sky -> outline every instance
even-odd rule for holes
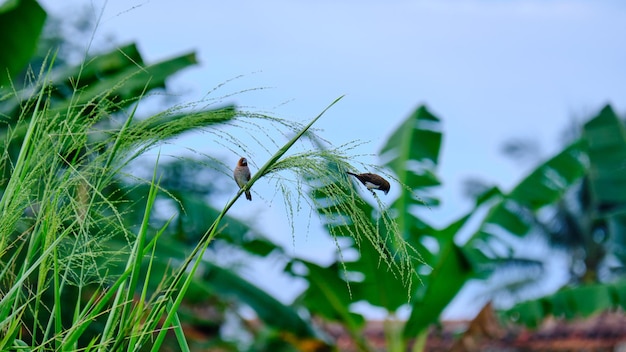
[[[66,16],[85,4],[102,19],[93,39],[96,44],[112,36],[119,43],[136,42],[147,63],[194,51],[201,64],[185,71],[167,83],[188,102],[200,98],[224,82],[223,94],[254,88],[264,88],[233,96],[231,102],[297,121],[310,120],[340,95],[346,96],[316,124],[322,136],[337,146],[354,140],[365,141],[355,152],[375,155],[395,128],[422,103],[443,120],[444,134],[439,173],[444,186],[435,193],[444,203],[429,213],[431,224],[441,227],[472,207],[462,196],[462,181],[474,177],[510,189],[534,166],[508,160],[501,151],[503,143],[514,138],[528,139],[539,144],[542,158],[547,158],[562,146],[561,134],[567,125],[593,115],[609,102],[619,112],[626,112],[626,1],[509,0],[363,1],[330,1],[276,0],[260,1],[150,0],[68,1],[40,0],[47,10]],[[285,217],[278,206],[268,210],[267,200],[260,200],[253,217],[243,206],[233,209],[236,215],[251,219],[293,254],[325,261],[335,252],[332,240],[312,233],[292,238],[289,225],[274,221]],[[276,275],[279,266],[262,268],[264,275],[248,274],[262,287],[287,302],[303,286]],[[179,142],[209,152],[201,138]],[[472,310],[457,308],[446,311],[449,317],[463,316]],[[223,154],[235,163],[239,156]],[[361,161],[376,164],[376,157]],[[257,167],[265,160],[255,160]]]

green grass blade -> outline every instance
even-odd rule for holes
[[[172,312],[174,317],[173,329],[176,337],[179,344],[180,350],[183,352],[190,352],[190,350],[185,337],[179,317],[175,310],[173,310],[173,304],[170,298],[167,304],[167,309],[168,313]]]
[[[126,322],[128,311],[128,306],[132,301],[133,296],[140,274],[140,266],[144,251],[145,237],[149,223],[149,219],[152,208],[156,199],[158,188],[155,183],[156,179],[156,166],[155,166],[153,178],[151,184],[143,220],[136,240],[126,265],[126,271],[130,271],[128,282],[118,287],[116,297],[114,301],[112,310],[109,315],[101,338],[101,343],[104,347],[104,342],[109,338],[113,337],[116,329],[114,322],[117,321],[117,326],[123,326]],[[122,310],[121,315],[118,316],[117,311],[121,304]]]

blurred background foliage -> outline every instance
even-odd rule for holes
[[[196,350],[319,351],[339,348],[324,327],[331,322],[342,326],[360,351],[374,350],[363,332],[367,319],[352,309],[359,301],[386,310],[385,335],[388,351],[421,350],[429,327],[438,322],[442,312],[469,282],[490,280],[485,301],[509,297],[514,304],[497,306],[500,318],[536,327],[547,315],[570,318],[618,307],[626,308],[624,274],[626,219],[626,129],[622,120],[608,105],[580,126],[561,150],[545,160],[536,160],[537,166],[510,190],[504,190],[483,180],[468,180],[467,193],[475,201],[472,209],[446,226],[436,228],[428,223],[428,209],[440,206],[435,193],[442,185],[437,176],[442,141],[445,133],[441,119],[433,115],[426,106],[420,106],[393,131],[379,153],[381,164],[403,189],[385,212],[368,202],[359,202],[360,209],[390,242],[388,223],[380,214],[392,214],[403,238],[420,254],[413,259],[416,271],[407,277],[392,274],[381,262],[381,254],[396,261],[396,252],[382,252],[367,241],[357,242],[349,234],[360,231],[353,221],[337,222],[344,215],[341,203],[331,201],[329,180],[320,180],[319,186],[308,190],[327,231],[338,238],[343,251],[359,253],[345,260],[338,252],[334,262],[325,266],[291,256],[244,221],[228,216],[207,258],[226,256],[244,261],[250,256],[264,260],[286,260],[285,272],[307,282],[307,288],[290,304],[284,304],[242,277],[236,263],[205,259],[203,273],[188,291],[181,316],[190,347]],[[135,44],[116,46],[109,42],[100,46],[105,51],[83,59],[83,40],[87,42],[96,21],[85,13],[69,28],[58,19],[49,18],[35,0],[5,1],[0,8],[0,42],[5,48],[0,54],[0,116],[0,140],[10,160],[15,160],[26,131],[18,121],[24,110],[37,108],[30,99],[38,82],[36,73],[53,58],[49,109],[65,117],[74,114],[100,125],[101,130],[120,129],[125,120],[117,115],[134,108],[139,98],[149,92],[166,89],[166,80],[179,71],[196,64],[194,52],[146,65]],[[154,288],[172,271],[170,262],[182,261],[219,213],[209,200],[235,188],[228,176],[216,172],[210,160],[182,158],[159,165],[162,191],[158,196],[156,205],[174,207],[178,215],[172,220],[155,211],[150,222],[153,234],[171,220],[157,246],[155,266],[161,275],[152,275]],[[132,176],[111,178],[105,196],[113,200],[129,229],[140,223],[149,186]],[[532,290],[546,278],[547,259],[527,254],[536,237],[550,245],[550,251],[567,254],[566,283],[550,296],[538,297]],[[173,124],[181,118],[206,119],[207,125],[228,121],[238,109],[233,105],[192,113],[170,114],[155,120],[135,120],[130,128],[158,129],[164,124]],[[63,159],[74,168],[106,147],[95,134],[82,148],[62,151]],[[533,143],[509,142],[504,148],[513,158],[537,154]],[[1,165],[0,191],[4,189],[13,172],[10,162]],[[122,235],[100,245],[121,248],[128,242]],[[244,306],[252,309],[259,321],[249,321],[240,314]],[[106,274],[91,282],[76,285],[106,285]],[[18,228],[2,244],[18,239]],[[151,145],[145,141],[134,146],[138,151]],[[68,35],[63,28],[71,29],[82,36]],[[21,226],[28,227],[28,216]],[[15,91],[17,99],[8,99]],[[410,312],[405,319],[400,312]]]

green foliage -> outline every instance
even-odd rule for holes
[[[626,205],[626,169],[622,166],[626,158],[626,128],[611,108],[607,105],[599,114],[584,125],[583,140],[586,144],[589,161],[589,177],[592,199],[595,207],[605,216],[612,217],[619,214],[612,214]]]
[[[415,189],[441,185],[436,175],[436,171],[442,139],[442,129],[440,120],[428,111],[426,107],[420,107],[410,116],[393,132],[380,152],[382,158],[389,158],[385,165],[395,173],[401,183]],[[406,203],[405,197],[412,197],[412,192],[404,192],[398,200]],[[416,205],[423,205],[423,202],[412,200]]]
[[[339,238],[364,230],[345,218],[355,219],[353,214],[345,210],[354,202],[363,215],[381,231],[380,238],[393,239],[384,235],[386,216],[392,213],[396,229],[420,255],[413,263],[420,274],[420,285],[411,292],[410,302],[401,300],[402,277],[384,270],[379,261],[376,248],[359,242],[349,242],[343,249],[358,248],[359,258],[343,262],[342,257],[325,269],[301,261],[306,267],[303,273],[291,264],[287,270],[307,279],[311,286],[300,298],[315,313],[329,320],[342,322],[363,350],[368,350],[367,343],[359,339],[362,319],[344,306],[350,302],[364,301],[387,310],[392,321],[397,309],[407,302],[411,305],[411,313],[403,328],[404,343],[393,342],[393,333],[389,335],[389,347],[401,349],[414,338],[421,342],[428,326],[438,320],[441,313],[469,280],[489,278],[495,271],[505,270],[511,266],[542,266],[539,260],[518,255],[515,243],[506,238],[511,235],[523,238],[531,233],[552,228],[543,224],[540,214],[547,209],[556,209],[557,213],[568,206],[567,198],[589,179],[590,203],[581,205],[586,214],[576,218],[585,239],[583,243],[593,256],[610,254],[622,258],[624,252],[619,244],[623,226],[621,201],[624,193],[619,191],[621,175],[619,160],[626,160],[625,130],[622,123],[608,106],[585,125],[583,137],[573,142],[558,153],[535,168],[510,191],[506,193],[495,187],[488,189],[476,198],[475,207],[465,215],[442,229],[433,228],[418,216],[420,207],[438,205],[437,200],[429,196],[431,188],[440,184],[436,175],[442,137],[440,121],[424,107],[419,107],[391,135],[380,152],[386,167],[393,171],[395,180],[405,188],[386,211],[378,201],[378,210],[366,203],[347,196],[354,190],[338,187],[339,179],[330,185],[325,183],[311,191],[319,212],[325,219],[330,233]],[[599,310],[623,305],[622,298],[612,286],[597,285],[592,287],[572,288],[539,301],[519,305],[506,315],[527,323],[536,323],[547,314],[570,316],[581,314],[587,315]],[[480,212],[486,212],[464,243],[458,243],[457,234],[468,229],[467,223]],[[333,286],[346,279],[350,282],[352,297],[346,297]],[[607,227],[613,230],[607,239],[593,240],[593,231],[607,231]],[[347,201],[340,203],[328,201],[332,194],[346,194]],[[599,299],[582,301],[585,294],[592,294]],[[338,166],[339,175],[346,166]]]
[[[1,130],[6,137],[2,155],[4,179],[0,210],[6,215],[1,223],[3,268],[2,279],[4,296],[0,302],[0,312],[4,320],[2,349],[9,348],[16,341],[28,341],[31,346],[59,349],[72,349],[99,341],[98,347],[134,345],[128,338],[136,329],[155,328],[159,315],[144,309],[154,298],[148,297],[148,279],[141,285],[139,279],[145,275],[140,270],[145,254],[154,249],[154,243],[147,240],[150,214],[157,192],[156,182],[149,183],[149,198],[135,202],[144,204],[145,213],[140,219],[141,226],[135,234],[127,226],[119,202],[126,196],[110,186],[123,168],[143,150],[161,141],[189,130],[222,122],[234,117],[233,108],[219,109],[181,116],[173,122],[171,114],[163,114],[134,124],[134,109],[120,127],[115,121],[105,119],[111,111],[104,108],[93,114],[82,106],[61,101],[63,81],[53,81],[50,77],[64,77],[42,72],[37,95],[31,98],[21,92],[13,96],[5,95],[5,107],[19,107],[17,116],[11,108],[3,113],[10,117]],[[107,99],[107,82],[96,81],[89,86],[97,89],[102,82],[102,95],[93,102],[107,106],[113,101]],[[119,237],[128,243],[117,250],[105,245]],[[110,263],[124,259],[127,265],[116,275]],[[131,104],[134,99],[114,101],[119,109]],[[134,302],[135,292],[142,292],[139,305]],[[81,298],[85,291],[93,294],[85,302]],[[108,290],[93,288],[91,284],[108,286]],[[68,96],[68,101],[80,95],[80,90]],[[146,319],[146,325],[137,325],[136,321]],[[151,277],[149,269],[144,277]],[[143,337],[150,330],[143,330]],[[123,89],[118,96],[123,98]],[[131,85],[139,84],[130,80]]]
[[[614,279],[623,277],[624,267],[624,211],[626,204],[622,189],[626,179],[621,162],[626,159],[626,137],[624,124],[609,106],[605,106],[597,115],[584,124],[580,138],[568,146],[556,157],[550,161],[563,160],[559,178],[555,178],[565,191],[578,192],[577,203],[574,207],[564,202],[565,195],[562,191],[544,205],[559,204],[556,218],[565,233],[556,232],[547,232],[547,236],[572,236],[571,240],[566,248],[571,248],[573,253],[572,258],[573,263],[583,264],[584,271],[573,275],[572,286],[566,286],[553,295],[535,300],[521,303],[503,313],[504,317],[535,327],[547,316],[571,318],[579,316],[587,316],[600,311],[624,306],[623,283]],[[575,253],[583,253],[583,258],[578,260]],[[545,169],[549,162],[537,169]],[[597,275],[601,271],[608,273],[601,276]],[[611,258],[609,267],[606,258]],[[570,154],[569,160],[563,156]],[[574,188],[579,183],[579,189]]]
[[[476,198],[475,207],[441,230],[425,222],[430,207],[440,205],[432,190],[441,185],[437,173],[443,133],[440,119],[421,105],[390,136],[380,151],[383,168],[358,164],[346,153],[355,145],[327,148],[310,129],[326,110],[304,125],[243,111],[233,106],[180,106],[143,118],[136,115],[138,103],[152,91],[165,88],[165,79],[197,62],[193,53],[146,65],[134,43],[90,58],[77,67],[55,67],[46,58],[39,73],[28,69],[24,80],[18,76],[33,53],[46,13],[32,0],[6,2],[0,9],[0,36],[9,49],[0,54],[0,137],[0,292],[0,349],[22,348],[66,350],[160,350],[172,335],[175,349],[190,350],[199,345],[185,336],[187,323],[213,332],[211,345],[230,349],[241,348],[220,340],[217,332],[227,311],[236,313],[241,304],[254,309],[264,328],[247,328],[254,340],[249,349],[319,350],[329,348],[329,342],[301,312],[305,308],[310,315],[343,324],[360,350],[372,350],[362,333],[365,319],[352,310],[351,303],[362,302],[384,309],[388,314],[385,331],[390,352],[422,347],[426,331],[470,279],[484,279],[509,265],[542,263],[518,255],[510,237],[522,238],[540,231],[555,236],[567,232],[546,224],[540,215],[550,209],[579,237],[574,248],[585,249],[583,285],[568,287],[548,297],[519,304],[502,316],[535,326],[547,315],[570,317],[591,314],[599,310],[626,306],[622,282],[603,283],[596,274],[609,256],[620,261],[611,278],[618,276],[625,260],[624,233],[626,128],[609,106],[584,125],[581,137],[541,164],[508,193],[494,186]],[[286,256],[281,249],[241,221],[227,215],[233,203],[262,177],[276,181],[278,190],[287,190],[283,173],[295,173],[297,192],[284,195],[291,219],[306,194],[338,246],[336,261],[326,267],[293,257],[284,270],[310,283],[293,305],[285,305],[237,274],[235,270],[207,259],[235,252],[257,257]],[[221,144],[247,148],[229,129],[241,128],[264,133],[271,143],[268,160],[221,210],[208,205],[206,198],[219,193],[231,168],[212,157],[158,162],[148,180],[128,173],[130,163],[167,140],[200,129],[211,132]],[[345,171],[377,172],[392,180],[397,197],[386,204],[375,195],[363,191]],[[316,147],[300,153],[290,150],[304,136]],[[211,319],[196,316],[196,308],[210,305],[217,311]],[[164,202],[177,211],[175,217],[154,212]],[[193,182],[194,177],[211,168],[211,181]],[[399,321],[396,316],[407,305],[411,310],[407,321]],[[470,220],[485,211],[476,228],[468,229]],[[284,143],[274,140],[277,129],[282,136],[293,136]],[[567,199],[577,193],[579,205],[573,208]],[[459,241],[459,232],[469,233],[467,240]]]
[[[421,106],[394,132],[382,150],[382,157],[389,159],[385,165],[395,172],[395,177],[389,174],[402,188],[399,198],[387,209],[375,195],[377,207],[373,206],[358,194],[357,187],[347,177],[345,171],[354,169],[350,164],[332,160],[327,166],[337,176],[333,179],[325,179],[318,182],[311,192],[312,199],[328,230],[342,246],[340,253],[357,249],[358,259],[347,259],[339,256],[333,265],[322,267],[297,259],[286,269],[293,274],[306,278],[310,286],[299,298],[314,314],[318,314],[329,320],[342,322],[358,345],[363,350],[370,350],[368,344],[362,337],[363,318],[349,310],[349,303],[362,301],[387,310],[392,320],[396,310],[409,303],[413,304],[417,299],[425,302],[434,297],[441,297],[441,291],[418,295],[418,291],[429,284],[429,280],[438,283],[441,268],[430,269],[436,254],[428,252],[419,240],[421,236],[432,236],[436,231],[408,210],[425,205],[419,193],[440,183],[435,176],[441,138],[439,120]],[[399,350],[403,349],[402,335],[390,332],[389,345]],[[462,282],[463,272],[455,272],[448,282]],[[351,295],[346,295],[345,290],[339,283],[348,281]],[[437,319],[438,313],[426,317],[427,324]],[[441,263],[447,263],[447,256],[443,253],[439,258]],[[437,310],[446,306],[436,307],[429,303],[425,306]],[[437,200],[427,198],[434,205]],[[299,265],[304,265],[304,270],[299,270]],[[417,314],[415,319],[425,318]],[[424,273],[418,278],[417,271]],[[431,270],[429,275],[423,269]]]
[[[181,324],[190,317],[195,305],[204,305],[218,297],[222,300],[216,309],[227,310],[229,302],[243,302],[257,311],[259,317],[269,328],[289,333],[294,344],[303,338],[324,345],[310,323],[301,317],[294,308],[282,304],[230,270],[207,261],[202,255],[213,241],[217,248],[234,245],[253,255],[264,256],[280,251],[275,245],[256,234],[246,225],[225,214],[236,198],[221,212],[211,207],[199,195],[186,193],[182,183],[175,184],[158,176],[174,170],[175,164],[156,166],[150,182],[126,173],[127,166],[145,152],[171,138],[193,131],[243,119],[260,119],[298,131],[297,135],[278,151],[263,170],[269,170],[321,115],[306,127],[260,115],[242,112],[230,106],[194,109],[195,105],[179,107],[145,118],[136,117],[137,105],[148,92],[165,86],[165,79],[196,62],[193,53],[146,66],[134,43],[85,60],[81,66],[52,68],[45,61],[39,73],[29,72],[31,84],[1,89],[0,110],[5,122],[0,128],[0,167],[2,171],[0,209],[3,215],[0,225],[1,238],[0,297],[0,350],[24,345],[36,349],[75,350],[113,350],[160,349],[166,333],[172,331],[178,341],[177,349],[189,349]],[[169,228],[173,218],[161,218],[153,213],[156,203],[163,200],[173,201],[180,211],[175,227]],[[203,275],[193,275],[199,268]]]
[[[528,301],[520,303],[512,308],[501,313],[502,318],[517,322],[532,327],[536,327],[547,317],[552,316],[562,318],[571,319],[579,317],[587,317],[600,311],[622,309],[626,306],[626,295],[624,294],[626,287],[625,282],[618,282],[607,284],[593,284],[577,287],[569,288],[565,288],[549,296],[536,300]]]
[[[465,216],[444,229],[437,232],[440,248],[438,253],[432,253],[432,272],[423,278],[424,285],[416,294],[412,302],[411,314],[406,322],[403,333],[405,339],[416,337],[423,333],[428,326],[438,320],[440,315],[469,279],[477,277],[461,248],[454,243],[454,236],[470,217]]]
[[[35,52],[37,42],[44,24],[46,17],[46,13],[35,0],[9,0],[0,5],[0,42],[3,46],[3,51],[8,54],[0,55],[0,87],[7,87],[11,81],[19,72],[23,70]]]

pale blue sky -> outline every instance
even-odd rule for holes
[[[301,121],[313,117],[338,96],[347,94],[318,124],[323,136],[337,145],[353,140],[372,141],[358,149],[359,153],[376,153],[396,126],[420,104],[424,103],[443,120],[445,137],[441,157],[440,175],[445,185],[437,194],[445,203],[428,214],[434,224],[444,224],[470,207],[461,197],[461,181],[470,176],[498,183],[506,190],[520,180],[532,165],[523,167],[505,159],[499,151],[503,142],[513,137],[532,138],[541,144],[544,158],[559,147],[560,132],[573,117],[581,118],[593,113],[609,102],[620,112],[626,112],[626,1],[490,1],[486,0],[388,1],[298,1],[109,0],[95,39],[113,32],[118,42],[137,41],[147,63],[190,51],[197,51],[201,65],[180,74],[171,83],[176,90],[185,92],[184,101],[199,99],[209,90],[236,76],[245,75],[228,84],[224,93],[259,87],[272,87],[234,97],[233,102]],[[289,225],[270,235],[298,254],[326,258],[333,249],[331,240],[319,240],[312,234],[292,242]],[[293,294],[282,288],[291,285],[282,279],[262,280],[260,285],[286,300]],[[71,11],[71,7],[55,0],[42,0],[48,9]],[[260,217],[280,218],[275,209],[262,212]],[[93,2],[95,11],[101,11],[103,1]],[[74,0],[68,3],[87,4],[91,2]],[[362,161],[376,163],[376,159]]]

